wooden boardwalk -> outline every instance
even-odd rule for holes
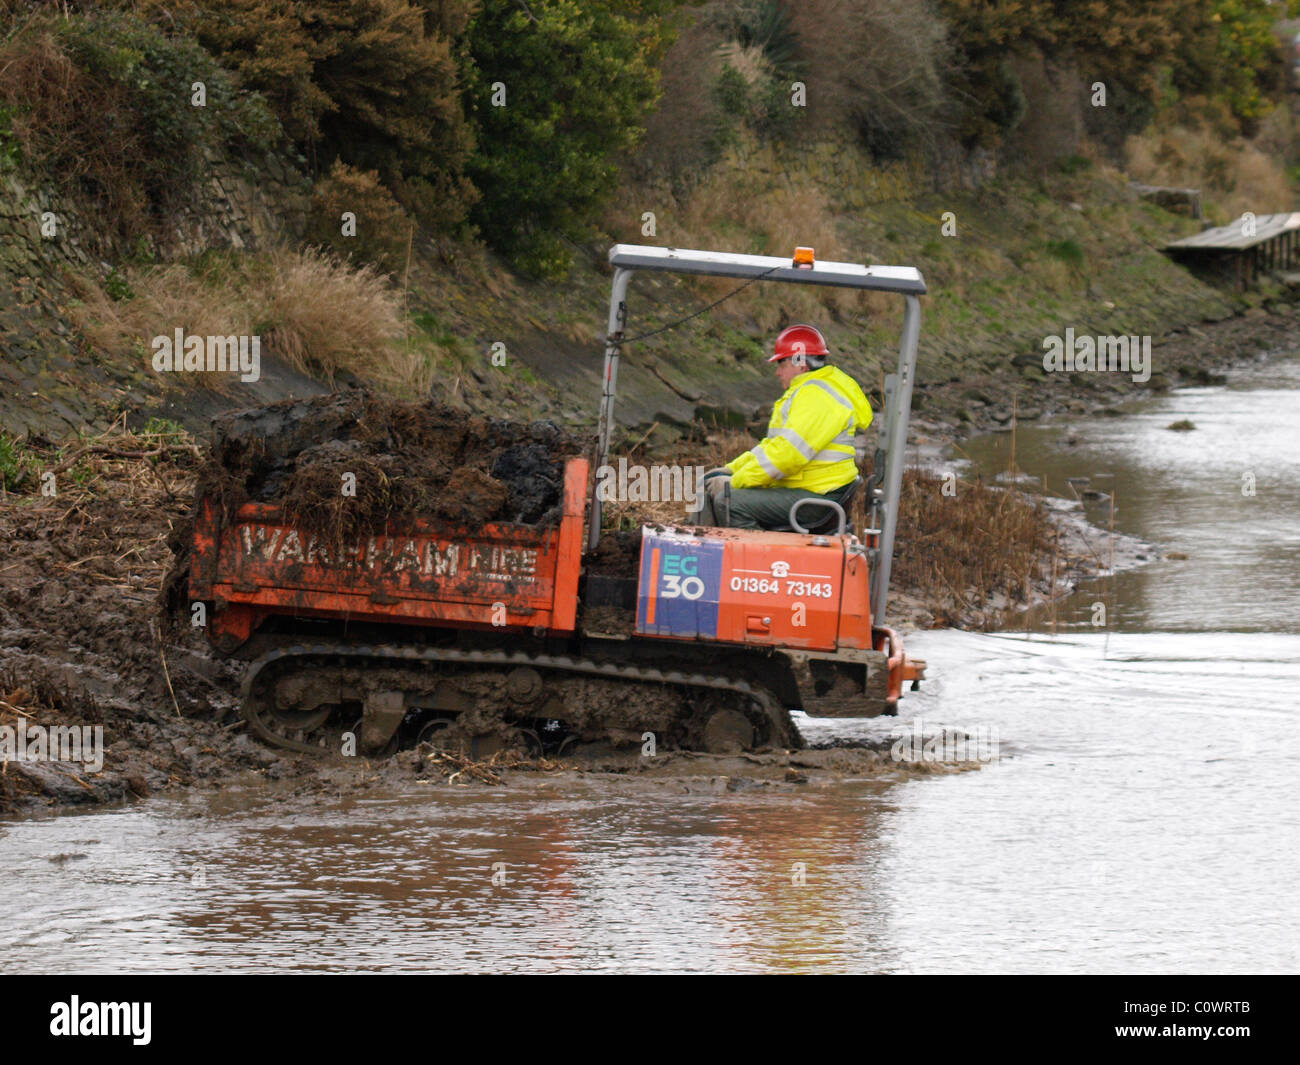
[[[1227,225],[1208,229],[1202,232],[1167,244],[1164,250],[1170,255],[1188,261],[1189,265],[1207,266],[1224,276],[1233,279],[1241,289],[1254,283],[1260,274],[1294,267],[1300,249],[1300,212],[1255,215],[1244,215]]]

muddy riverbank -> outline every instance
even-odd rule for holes
[[[673,788],[800,788],[824,780],[897,774],[900,767],[871,746],[717,759],[676,753],[657,762],[611,752],[561,764],[487,768],[500,784],[431,764],[408,751],[387,763],[332,763],[271,751],[244,735],[238,712],[239,664],[212,658],[198,629],[159,638],[156,597],[171,556],[168,539],[183,529],[191,503],[197,458],[185,449],[146,441],[127,451],[150,452],[145,458],[96,453],[91,468],[62,471],[55,496],[4,500],[0,521],[0,724],[11,728],[74,724],[102,728],[104,766],[98,773],[77,762],[9,762],[0,775],[0,810],[12,815],[74,806],[120,802],[194,785],[215,787],[248,773],[307,792],[328,792],[425,778],[432,787],[550,782],[556,786],[590,773]],[[1282,346],[1297,322],[1289,309],[1277,315],[1251,315],[1201,329],[1156,347],[1158,365],[1168,366],[1172,384],[1209,379],[1239,359]],[[1041,600],[1112,566],[1110,537],[1059,502],[1056,574],[1038,577],[1034,592]],[[972,600],[958,617],[925,589],[903,587],[896,594],[891,621],[921,628],[939,623],[975,628],[999,624],[1007,605],[994,598]],[[973,428],[1000,426],[1000,410],[972,402],[970,419],[935,417],[958,394],[950,384],[924,399],[913,442],[923,450],[937,441],[960,441]],[[1131,392],[1115,384],[1087,386],[1055,407],[1045,402],[1040,418],[1063,417],[1076,410],[1115,410]],[[1117,537],[1113,565],[1118,570],[1160,557],[1161,544]]]
[[[1300,303],[1278,303],[1217,321],[1188,324],[1152,341],[1149,380],[1136,382],[1130,372],[1043,372],[1044,350],[1008,356],[1004,368],[941,382],[918,380],[915,386],[911,440],[925,455],[944,444],[980,433],[1010,431],[1013,425],[1093,413],[1118,416],[1125,404],[1175,388],[1221,383],[1224,370],[1262,353],[1288,349],[1300,331]],[[1018,380],[1005,372],[1019,371]]]
[[[8,746],[0,752],[0,813],[13,814],[123,802],[190,786],[217,787],[248,773],[305,792],[329,793],[420,780],[431,786],[499,786],[509,782],[564,781],[594,773],[672,788],[798,787],[818,777],[872,776],[899,771],[878,749],[774,752],[725,758],[662,752],[653,758],[598,748],[558,761],[517,759],[465,764],[406,750],[387,762],[345,757],[334,762],[267,748],[246,735],[239,708],[243,663],[213,655],[201,630],[187,624],[187,610],[165,615],[161,594],[179,540],[188,535],[190,512],[201,460],[192,447],[163,438],[115,435],[90,445],[79,461],[59,460],[51,447],[39,465],[54,474],[52,495],[9,496],[0,512],[0,728],[7,729]],[[71,757],[48,757],[55,730],[77,729],[81,746]],[[37,760],[17,758],[19,744]]]

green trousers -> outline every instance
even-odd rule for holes
[[[752,529],[787,530],[791,528],[789,517],[790,507],[801,498],[827,499],[839,502],[850,493],[851,483],[827,493],[820,494],[805,490],[774,487],[730,489],[730,514],[718,512],[721,508],[715,506],[707,494],[702,494],[700,511],[692,519],[694,523],[708,526]],[[828,517],[828,509],[809,506],[800,509],[798,519],[805,528],[819,524]]]

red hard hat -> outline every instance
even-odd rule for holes
[[[772,362],[782,360],[798,354],[809,356],[825,356],[829,354],[824,338],[820,331],[811,325],[797,324],[783,329],[775,340],[774,353],[767,361]]]

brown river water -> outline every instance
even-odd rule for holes
[[[1147,400],[1122,417],[1072,421],[1017,432],[1017,464],[1064,495],[1073,476],[1116,496],[1115,527],[1155,543],[1150,565],[1093,583],[1022,631],[986,634],[940,631],[912,635],[908,647],[931,664],[924,690],[906,695],[899,720],[802,724],[810,742],[848,735],[892,737],[914,727],[950,727],[996,741],[999,758],[969,772],[815,784],[809,788],[692,794],[689,786],[605,789],[596,776],[566,787],[402,788],[343,797],[299,796],[260,780],[107,810],[0,824],[0,972],[366,971],[1295,972],[1300,964],[1300,415],[1300,362],[1272,360],[1232,373],[1225,387],[1190,389]],[[1005,469],[1011,439],[998,433],[963,448],[986,471]],[[1105,525],[1110,503],[1087,501],[1089,517]],[[1107,626],[1091,625],[1097,601],[1107,603]],[[1198,429],[1175,434],[1164,427],[1184,417]],[[1254,475],[1255,496],[1242,496],[1243,473]]]

